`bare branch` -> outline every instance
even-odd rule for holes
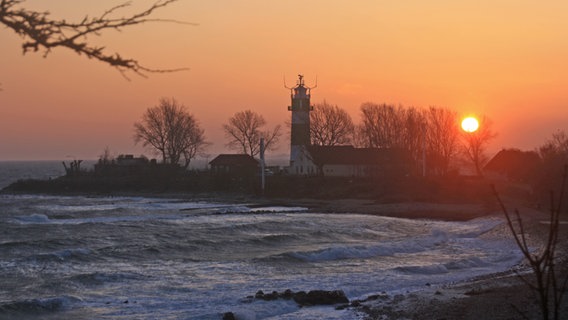
[[[312,145],[325,146],[332,146],[346,144],[351,142],[354,131],[354,126],[351,118],[347,112],[335,105],[328,104],[324,99],[324,102],[315,106],[313,111],[310,114],[310,135]]]
[[[142,142],[143,146],[151,146],[156,152],[161,154],[164,163],[175,165],[179,164],[183,156],[184,163],[184,167],[187,168],[191,160],[209,144],[205,140],[204,131],[199,125],[195,117],[188,112],[184,106],[180,104],[174,99],[169,99],[161,98],[159,105],[148,109],[143,116],[141,121],[134,124],[135,133],[134,136],[135,143]]]
[[[458,135],[459,129],[457,123],[457,112],[447,109],[436,107],[430,107],[425,112],[425,119],[426,125],[424,135],[425,133],[427,152],[427,160],[429,172],[435,174],[444,175],[449,174],[451,163],[457,155],[459,150]]]
[[[119,31],[126,27],[151,22],[165,22],[192,25],[196,24],[176,20],[151,18],[153,12],[179,0],[159,0],[145,10],[126,17],[113,17],[118,11],[130,6],[130,2],[117,5],[107,10],[100,16],[91,18],[87,15],[79,22],[69,22],[64,19],[60,20],[52,19],[49,12],[39,12],[17,7],[26,0],[0,0],[0,22],[21,36],[24,40],[22,45],[23,53],[42,51],[45,58],[54,48],[61,47],[69,49],[80,55],[84,55],[88,58],[100,61],[117,69],[126,77],[125,73],[131,71],[143,77],[148,73],[160,73],[182,71],[188,68],[162,69],[156,69],[143,66],[136,59],[122,57],[119,53],[109,53],[105,51],[105,47],[96,46],[89,43],[86,38],[91,35],[100,36],[102,32],[109,29]]]
[[[561,283],[559,286],[559,277],[563,274],[555,269],[557,257],[555,257],[558,242],[559,222],[559,216],[562,209],[562,202],[568,178],[568,166],[564,166],[564,170],[560,190],[560,200],[558,206],[555,206],[554,195],[551,191],[550,221],[548,233],[548,239],[544,245],[544,249],[539,253],[532,253],[526,240],[524,226],[519,211],[515,210],[517,226],[516,228],[510,214],[493,185],[492,190],[506,218],[508,226],[519,248],[529,263],[535,278],[536,286],[529,282],[523,277],[520,278],[537,294],[543,319],[549,319],[549,315],[555,319],[559,319],[559,314],[560,306],[568,285],[568,276],[564,275],[564,279],[561,279]]]
[[[265,126],[266,122],[263,117],[259,114],[250,110],[245,110],[234,114],[229,120],[228,123],[223,125],[225,135],[229,140],[227,144],[228,147],[235,150],[239,150],[244,154],[248,154],[253,157],[260,153],[260,142],[261,138],[265,138],[265,150],[273,150],[281,134],[281,127],[278,125],[272,130],[261,131],[261,128]]]

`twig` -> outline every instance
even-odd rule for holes
[[[25,0],[0,0],[0,22],[18,34],[25,40],[22,45],[23,53],[42,51],[45,58],[53,48],[62,47],[69,49],[80,55],[84,55],[88,58],[98,60],[115,68],[127,79],[125,72],[131,71],[143,77],[148,73],[163,73],[187,70],[187,68],[161,69],[153,69],[142,65],[135,59],[122,57],[119,53],[105,53],[105,47],[95,46],[88,43],[87,38],[90,35],[100,36],[102,31],[110,29],[120,31],[125,27],[151,22],[165,22],[189,25],[197,25],[192,23],[170,19],[164,19],[148,18],[153,12],[179,0],[159,0],[145,10],[127,17],[113,18],[112,14],[131,5],[129,1],[108,9],[101,16],[90,18],[86,15],[79,23],[51,19],[49,12],[38,12],[15,7]]]
[[[554,195],[551,191],[550,200],[551,204],[550,211],[550,224],[548,236],[544,250],[540,253],[531,254],[529,246],[526,240],[524,225],[518,210],[514,211],[518,226],[516,229],[509,212],[500,197],[494,185],[491,185],[492,190],[506,218],[508,226],[519,248],[527,260],[532,269],[536,279],[536,285],[532,285],[523,277],[520,278],[539,296],[539,303],[544,320],[548,320],[550,315],[549,302],[552,297],[553,318],[558,320],[561,302],[568,285],[568,274],[559,288],[558,283],[558,277],[555,266],[556,260],[555,256],[558,240],[559,220],[559,216],[562,209],[562,201],[564,197],[568,172],[568,166],[565,166],[562,178],[562,183],[560,189],[560,199],[555,207]]]

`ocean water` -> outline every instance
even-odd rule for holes
[[[45,179],[54,178],[63,175],[65,172],[62,161],[0,161],[0,189],[7,187],[11,183],[21,179]]]
[[[506,270],[521,260],[514,243],[507,239],[494,239],[482,235],[504,221],[498,218],[486,218],[463,222],[448,222],[400,219],[368,215],[311,213],[300,207],[260,207],[251,205],[136,197],[73,197],[30,195],[0,195],[0,319],[221,319],[224,312],[232,312],[240,319],[361,319],[354,309],[336,310],[333,306],[299,307],[291,300],[257,301],[246,298],[259,291],[343,290],[351,300],[382,292],[394,294],[423,288],[427,284],[435,285],[464,280],[479,275]]]

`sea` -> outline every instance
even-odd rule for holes
[[[506,237],[491,236],[490,231],[504,222],[500,217],[487,217],[464,222],[405,219],[372,215],[317,213],[298,206],[260,206],[255,203],[228,203],[214,200],[198,201],[190,198],[63,196],[28,194],[4,195],[0,196],[0,319],[222,319],[225,313],[232,312],[237,319],[363,319],[363,314],[355,308],[337,309],[333,306],[300,307],[294,301],[281,299],[270,301],[249,298],[260,290],[266,293],[278,291],[342,290],[350,300],[363,299],[370,295],[382,293],[393,295],[420,290],[428,286],[440,286],[510,269],[522,259],[513,241]],[[61,162],[0,162],[0,187],[22,178],[53,178],[63,173]]]

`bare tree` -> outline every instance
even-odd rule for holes
[[[542,161],[539,169],[534,176],[534,188],[539,202],[545,203],[548,196],[546,191],[551,189],[560,182],[561,172],[562,168],[568,161],[568,133],[562,130],[558,130],[548,139],[546,141],[542,146],[538,147],[537,151]],[[563,200],[568,201],[568,192]]]
[[[538,298],[542,319],[547,320],[551,319],[559,320],[561,316],[560,311],[560,307],[565,294],[568,288],[568,275],[566,274],[565,265],[559,260],[558,253],[560,215],[564,208],[563,198],[566,190],[568,167],[565,164],[560,188],[559,197],[555,199],[555,194],[550,191],[550,210],[548,235],[543,249],[539,252],[533,252],[528,244],[525,229],[527,224],[522,221],[519,210],[515,209],[513,214],[506,208],[494,186],[491,187],[506,218],[508,226],[517,245],[528,262],[533,272],[534,278],[534,282],[519,274],[519,277],[528,285],[531,290],[535,292]],[[529,319],[523,313],[524,318]]]
[[[397,147],[405,150],[410,154],[416,165],[420,164],[421,167],[426,145],[426,130],[427,132],[425,116],[423,111],[414,107],[399,108],[402,132]]]
[[[184,106],[180,104],[174,99],[170,99],[162,98],[157,106],[147,109],[143,116],[141,121],[134,124],[135,133],[134,138],[136,144],[140,142],[145,146],[149,146],[162,155],[163,164],[178,165],[183,158],[183,167],[187,168],[191,160],[199,153],[203,151],[208,144],[205,140],[204,133],[194,116],[189,113]]]
[[[348,144],[352,141],[352,137],[354,132],[354,126],[351,118],[347,112],[335,105],[328,104],[325,100],[320,104],[316,104],[313,110],[310,114],[310,130],[311,144],[319,146],[333,146],[337,145]]]
[[[403,135],[402,116],[403,112],[402,107],[398,106],[384,104],[380,105],[368,102],[361,105],[361,109],[362,123],[358,126],[360,144],[365,147],[378,148],[387,148],[400,146]]]
[[[266,124],[263,116],[250,110],[237,112],[230,118],[228,123],[223,125],[226,137],[230,140],[227,144],[230,149],[239,150],[244,154],[248,154],[254,157],[260,153],[260,142],[261,138],[264,138],[265,150],[274,150],[281,134],[281,126],[277,125],[273,130],[269,130],[261,131]]]
[[[382,104],[366,103],[361,106],[362,123],[358,126],[356,136],[356,144],[363,147],[376,148],[393,148],[405,150],[412,158],[416,166],[422,163],[423,155],[425,144],[426,119],[422,110],[412,107],[407,107]]]
[[[427,161],[432,172],[443,175],[448,173],[452,160],[456,157],[459,151],[459,125],[457,113],[443,108],[431,107],[425,111],[425,116],[427,123],[426,127],[427,151],[428,156]]]
[[[568,161],[568,132],[560,130],[554,133],[553,133],[551,138],[546,141],[545,144],[538,148],[538,152],[542,159],[547,160],[552,160],[557,159],[565,162]]]
[[[479,119],[479,126],[477,130],[473,132],[462,132],[463,146],[462,150],[466,159],[472,163],[478,176],[483,176],[482,167],[488,160],[488,159],[485,153],[489,142],[495,138],[496,136],[492,129],[492,123],[488,117],[484,116]]]
[[[105,47],[92,45],[87,40],[87,36],[98,36],[105,30],[115,30],[120,31],[126,27],[151,22],[164,21],[188,24],[180,21],[149,18],[156,11],[178,0],[159,0],[145,10],[128,16],[116,17],[118,11],[129,6],[130,2],[123,3],[107,10],[99,16],[90,17],[86,16],[80,22],[70,22],[64,19],[53,19],[48,12],[40,12],[26,9],[21,6],[26,0],[0,0],[0,23],[11,29],[24,39],[22,46],[23,53],[43,51],[45,57],[55,48],[60,47],[69,49],[80,55],[103,62],[119,70],[123,75],[127,71],[131,71],[139,75],[143,76],[147,73],[179,71],[184,69],[154,69],[143,66],[137,60],[123,57],[117,53],[106,53]]]

